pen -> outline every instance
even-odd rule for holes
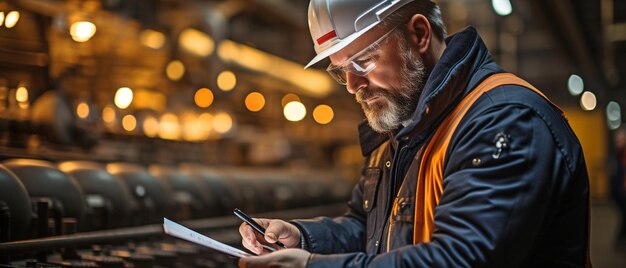
[[[250,217],[243,212],[237,208],[234,209],[234,214],[249,225],[256,231],[262,235],[265,236],[265,229]],[[275,244],[283,248],[287,247],[282,243],[278,241],[277,240]]]

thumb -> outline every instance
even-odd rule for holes
[[[268,242],[273,243],[277,242],[279,238],[286,238],[290,236],[291,236],[291,234],[287,223],[281,220],[271,220],[266,230],[265,238]]]

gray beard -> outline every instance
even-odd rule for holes
[[[401,124],[409,122],[416,108],[427,77],[427,72],[423,61],[414,55],[408,47],[407,41],[401,36],[398,37],[398,48],[401,54],[402,66],[400,73],[400,87],[389,90],[367,89],[358,91],[356,97],[357,100],[361,105],[370,126],[375,131],[381,133],[389,132],[398,128]],[[388,101],[386,102],[375,102],[372,106],[363,101],[374,96],[380,96]]]

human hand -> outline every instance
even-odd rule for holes
[[[280,268],[282,267],[287,268],[303,268],[307,265],[309,258],[311,254],[307,251],[300,249],[285,249],[274,252],[270,254],[266,254],[262,256],[252,256],[239,259],[239,267],[244,268],[256,268],[265,267]]]
[[[273,243],[279,241],[289,248],[297,247],[300,242],[300,230],[294,225],[281,220],[254,218],[257,223],[266,229],[264,237],[256,232],[245,222],[240,225],[239,230],[242,237],[242,245],[249,250],[258,255],[262,255],[270,252],[263,249],[262,243],[263,244],[276,248],[278,247]]]

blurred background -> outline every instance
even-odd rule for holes
[[[308,0],[0,0],[0,221],[0,267],[154,267],[232,267],[235,261],[183,242],[164,237],[158,224],[165,215],[236,245],[240,242],[232,228],[240,223],[230,215],[230,209],[238,205],[253,214],[287,218],[341,214],[363,161],[358,145],[356,126],[364,117],[355,99],[325,73],[325,62],[304,71],[303,67],[314,55],[306,18]],[[564,110],[584,149],[590,177],[592,204],[592,259],[596,267],[624,267],[626,263],[626,242],[617,239],[620,214],[611,194],[613,190],[610,178],[626,164],[626,156],[613,138],[622,127],[622,106],[626,105],[626,2],[619,0],[439,0],[449,35],[471,24],[477,28],[498,64],[532,83]]]

